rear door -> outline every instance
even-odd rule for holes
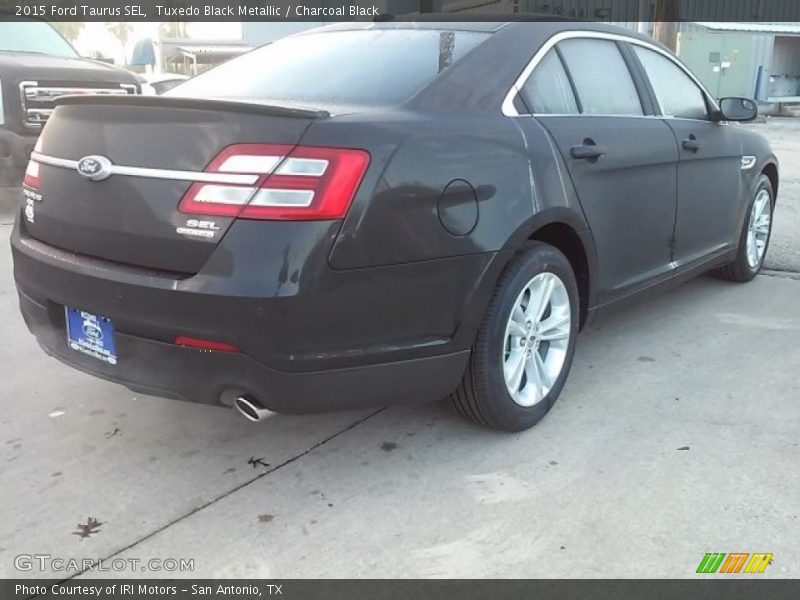
[[[671,243],[675,218],[677,149],[671,129],[662,121],[651,116],[652,109],[642,87],[637,85],[617,41],[587,37],[563,40],[544,57],[521,90],[524,101],[553,137],[566,163],[596,243],[598,256],[598,302],[605,303],[634,292],[650,283],[672,276]]]
[[[719,253],[733,247],[737,242],[739,227],[738,223],[742,208],[741,145],[733,125],[711,121],[709,101],[705,93],[683,68],[670,58],[647,48],[634,46],[633,51],[644,69],[658,104],[663,120],[672,130],[679,148],[680,158],[678,170],[678,200],[675,239],[674,259],[678,267],[701,263]]]

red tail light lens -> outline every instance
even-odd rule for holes
[[[198,349],[207,351],[228,352],[233,352],[237,353],[241,351],[236,346],[223,342],[202,339],[185,336],[177,336],[174,341],[175,345]]]
[[[330,220],[343,218],[351,203],[370,161],[370,155],[364,150],[321,147],[256,144],[236,144],[225,149],[206,167],[206,172],[225,174],[245,174],[254,176],[252,184],[208,183],[193,183],[180,201],[179,211],[191,214],[270,220]]]

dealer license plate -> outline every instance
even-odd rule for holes
[[[114,338],[115,334],[114,325],[110,319],[70,307],[65,307],[68,345],[72,349],[113,365],[117,365],[117,358]]]

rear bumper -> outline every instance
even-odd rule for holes
[[[54,304],[42,305],[20,292],[20,308],[27,324],[46,353],[68,365],[103,379],[122,384],[136,392],[208,404],[217,404],[246,393],[253,394],[270,410],[286,413],[323,412],[332,410],[370,406],[380,406],[403,402],[435,400],[445,396],[455,387],[463,372],[470,352],[465,352],[359,367],[300,373],[288,373],[269,368],[244,355],[234,353],[206,352],[144,338],[118,333],[115,339],[120,362],[113,366],[71,350],[66,343],[63,311]]]
[[[59,250],[28,237],[19,223],[12,234],[12,250],[21,311],[29,328],[47,353],[74,367],[141,392],[211,404],[242,393],[252,394],[272,411],[297,413],[440,399],[456,388],[463,374],[473,338],[505,256],[491,254],[337,273],[308,255],[305,267],[315,274],[289,289],[275,288],[272,270],[285,270],[285,253],[275,265],[261,256],[249,277],[236,268],[219,269],[213,259],[198,275],[183,279],[113,264]],[[65,341],[64,304],[112,318],[116,326],[117,366],[109,365],[70,349]],[[242,349],[242,353],[208,352],[177,346],[170,342],[177,334],[228,342]],[[215,254],[226,254],[225,244],[239,244],[248,227],[228,233]],[[240,278],[248,279],[249,295],[243,295]]]

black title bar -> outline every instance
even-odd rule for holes
[[[118,600],[209,600],[261,598],[271,600],[432,600],[447,599],[470,600],[517,600],[524,599],[551,600],[614,600],[631,599],[664,600],[700,598],[704,600],[742,600],[747,599],[794,600],[800,596],[800,582],[796,580],[755,580],[747,576],[723,579],[711,577],[706,579],[684,580],[207,580],[155,580],[73,579],[61,582],[42,580],[0,580],[0,598],[7,600],[38,598]]]

